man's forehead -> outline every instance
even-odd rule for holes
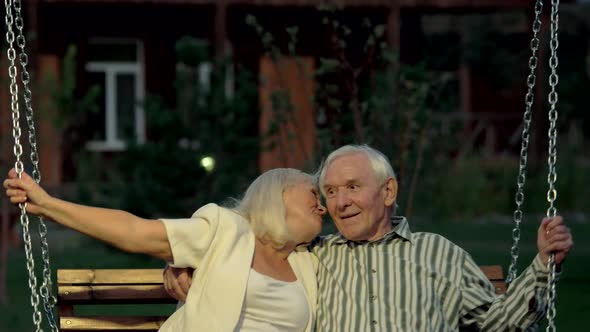
[[[361,153],[357,153],[353,154],[349,154],[338,157],[331,161],[329,165],[326,168],[326,172],[324,178],[323,188],[330,186],[339,186],[354,182],[370,181],[372,179],[373,171],[370,166],[368,157]]]
[[[334,173],[334,170],[339,170],[348,169],[355,170],[357,169],[362,170],[369,166],[369,161],[366,155],[359,153],[353,153],[355,154],[350,154],[339,156],[333,159],[329,164],[326,169],[326,173]]]
[[[329,185],[338,184],[332,182],[346,183],[359,180],[371,174],[370,170],[365,163],[361,162],[357,159],[355,163],[353,160],[341,160],[337,159],[330,163],[326,170],[324,182],[324,186]]]

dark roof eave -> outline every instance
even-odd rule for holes
[[[365,7],[378,6],[386,7],[391,6],[398,6],[401,8],[414,8],[418,7],[447,9],[458,8],[486,9],[495,8],[525,8],[532,7],[533,3],[529,0],[334,0],[333,3],[344,6],[361,6]],[[217,5],[242,5],[265,6],[316,6],[327,1],[314,0],[41,0],[41,2],[50,3],[74,3],[78,4],[85,3],[91,4],[104,3],[117,3],[158,4],[172,4]],[[574,0],[561,2],[576,2]]]

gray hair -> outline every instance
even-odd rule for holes
[[[283,196],[284,192],[297,184],[304,182],[310,182],[314,183],[314,178],[310,175],[299,170],[288,168],[277,168],[265,172],[252,182],[244,194],[241,200],[236,200],[234,205],[229,208],[243,216],[249,223],[256,237],[270,241],[278,248],[282,247],[293,238],[289,231],[286,222],[286,211]]]
[[[318,179],[320,190],[325,195],[323,187],[325,182],[325,175],[327,167],[336,159],[344,155],[363,154],[367,157],[376,180],[380,183],[386,181],[389,177],[396,179],[394,171],[387,157],[381,152],[365,144],[363,145],[346,145],[339,148],[330,153],[324,161],[316,175]]]

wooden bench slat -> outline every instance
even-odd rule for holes
[[[479,266],[482,271],[486,276],[489,279],[493,281],[496,280],[504,280],[504,277],[502,267],[499,265],[485,265],[483,266]]]
[[[147,283],[159,284],[163,284],[162,269],[73,269],[60,269],[58,272],[58,282],[61,284],[123,284],[127,283],[132,284],[149,284]],[[498,265],[485,265],[479,267],[490,280],[504,280],[502,267]]]
[[[495,289],[496,294],[499,295],[503,294],[506,292],[507,288],[507,286],[505,282],[503,281],[492,281],[492,283]]]
[[[82,304],[87,302],[104,304],[109,303],[135,303],[149,301],[149,303],[176,303],[177,301],[169,296],[162,285],[103,285],[63,286],[58,287],[58,295],[60,302]]]
[[[125,284],[127,283],[132,284],[163,284],[163,279],[162,275],[163,269],[59,269],[57,274],[58,284]]]
[[[128,316],[122,317],[112,316],[78,317],[66,316],[64,317],[60,317],[60,331],[126,331],[130,330],[135,331],[157,331],[167,318],[164,316]]]

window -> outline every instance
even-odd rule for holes
[[[145,119],[144,110],[142,105],[144,97],[144,81],[142,69],[143,65],[143,47],[139,41],[129,40],[96,39],[89,42],[89,60],[86,65],[86,70],[91,84],[101,86],[100,107],[100,112],[90,115],[93,125],[92,139],[87,144],[88,149],[98,151],[118,151],[126,149],[127,141],[142,145],[145,141]]]

